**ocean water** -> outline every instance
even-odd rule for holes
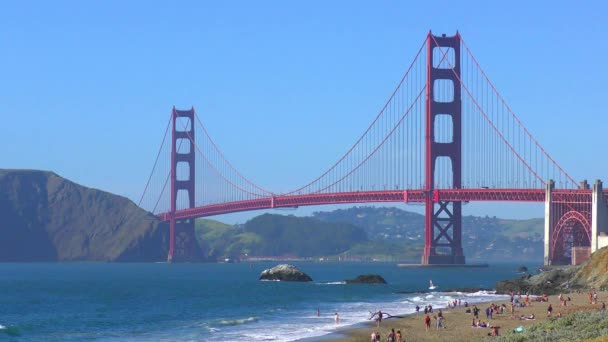
[[[443,292],[449,288],[466,287],[493,288],[498,280],[515,277],[518,264],[499,264],[484,268],[399,268],[393,263],[321,263],[311,262],[293,263],[315,280],[309,283],[258,281],[259,273],[277,262],[228,264],[173,264],[157,263],[125,264],[95,263],[0,263],[0,341],[270,341],[317,340],[346,327],[368,321],[370,312],[380,310],[394,315],[412,313],[415,306],[431,304],[436,308],[447,306],[447,301],[459,298],[470,303],[505,298],[488,292],[466,293]],[[369,273],[381,274],[389,285],[345,284],[342,280]],[[429,279],[439,288],[428,293]],[[334,312],[339,312],[340,322],[337,326],[334,322]]]

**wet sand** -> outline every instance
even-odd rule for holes
[[[386,341],[388,334],[392,328],[396,331],[400,330],[404,341],[473,341],[485,337],[492,339],[487,335],[491,332],[491,328],[479,328],[471,327],[473,317],[472,313],[465,313],[465,308],[462,306],[451,309],[441,309],[444,317],[445,328],[439,330],[435,328],[435,321],[432,316],[438,314],[438,308],[434,308],[433,313],[429,314],[431,318],[431,328],[427,333],[423,320],[425,316],[423,312],[406,316],[402,318],[384,319],[378,329],[375,322],[371,322],[364,328],[347,329],[339,332],[345,336],[331,340],[338,342],[369,342],[372,331],[380,332],[382,341]],[[590,304],[587,292],[581,290],[581,294],[573,293],[563,294],[564,297],[570,297],[571,301],[567,302],[567,306],[561,306],[558,295],[549,296],[547,302],[537,302],[531,299],[531,305],[524,307],[516,307],[514,315],[511,314],[509,301],[497,301],[492,303],[499,305],[504,303],[507,307],[503,314],[493,315],[493,320],[486,319],[485,310],[491,302],[470,304],[471,310],[474,304],[480,309],[479,316],[480,321],[490,322],[494,326],[499,326],[499,335],[511,334],[513,329],[520,326],[527,327],[533,324],[547,320],[547,308],[550,303],[553,307],[553,317],[560,313],[564,316],[576,311],[585,310],[599,310],[603,302],[608,302],[608,292],[598,292],[598,304]],[[535,320],[521,320],[515,317],[523,315],[527,317],[533,313]],[[519,301],[525,301],[525,295]]]

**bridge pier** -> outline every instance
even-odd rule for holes
[[[591,243],[591,253],[592,253],[608,244],[608,209],[606,199],[606,197],[603,192],[603,186],[601,180],[597,180],[593,186],[592,201]]]
[[[551,265],[550,254],[551,230],[552,221],[551,210],[551,193],[554,188],[555,184],[553,180],[549,180],[546,185],[545,194],[545,200],[544,223],[544,265]]]

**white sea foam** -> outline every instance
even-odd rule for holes
[[[218,325],[231,326],[245,324],[255,322],[259,320],[259,318],[257,317],[247,317],[249,318],[239,319],[221,320],[217,322]]]
[[[344,281],[336,281],[334,282],[324,282],[314,283],[317,285],[343,285],[347,283]]]
[[[0,324],[0,330],[2,330],[6,329],[6,326],[4,326]]]

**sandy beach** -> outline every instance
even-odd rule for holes
[[[444,318],[445,328],[437,329],[433,317],[437,315],[439,308],[434,308],[433,313],[429,314],[431,318],[431,330],[425,330],[423,307],[420,313],[406,316],[402,318],[383,319],[378,329],[375,322],[370,322],[368,326],[363,328],[348,329],[340,332],[346,335],[333,341],[369,342],[373,331],[381,332],[381,341],[387,341],[387,337],[391,329],[401,332],[404,341],[472,341],[484,338],[493,339],[487,335],[491,332],[491,328],[482,328],[472,327],[473,315],[465,312],[466,308],[461,306],[451,309],[441,308]],[[547,309],[550,303],[553,308],[552,317],[561,313],[562,317],[576,311],[587,310],[599,310],[604,302],[608,302],[608,293],[599,291],[597,304],[589,304],[588,292],[583,291],[579,293],[564,293],[563,297],[571,299],[566,306],[562,306],[557,295],[549,296],[547,302],[536,302],[531,299],[537,296],[531,296],[530,305],[523,307],[516,307],[512,316],[509,301],[498,301],[493,303],[500,306],[505,303],[506,307],[503,314],[494,314],[492,319],[486,319],[485,309],[491,304],[490,302],[469,304],[471,308],[475,305],[480,309],[479,320],[491,323],[494,326],[499,326],[499,335],[511,334],[514,329],[520,326],[527,327],[533,324],[547,320]],[[522,320],[516,317],[523,315],[528,317],[534,313],[535,320]],[[525,303],[525,295],[519,300]]]

